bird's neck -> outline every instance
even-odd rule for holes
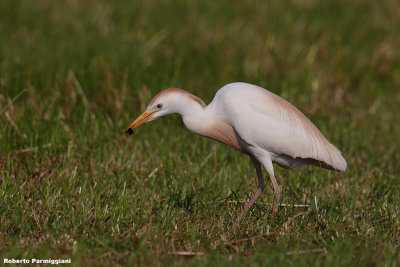
[[[177,112],[181,115],[184,123],[187,128],[192,132],[197,134],[204,135],[203,133],[205,132],[209,125],[213,123],[216,119],[212,113],[208,112],[207,107],[202,105],[196,101],[191,98],[186,98],[180,102],[179,108]]]
[[[229,125],[221,118],[218,115],[212,107],[201,105],[197,101],[189,100],[180,102],[180,107],[177,111],[182,117],[185,125],[191,132],[213,139],[226,144],[242,152],[242,145],[240,145],[241,142],[231,126]]]

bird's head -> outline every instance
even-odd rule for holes
[[[183,90],[175,88],[170,88],[162,91],[153,98],[144,112],[135,120],[131,123],[126,131],[129,135],[133,134],[134,130],[143,123],[151,121],[163,116],[170,114],[179,112],[179,111],[185,103],[187,99],[191,99],[201,104],[202,106],[205,105],[203,101],[191,94]]]
[[[173,113],[171,107],[173,107],[173,97],[171,97],[171,94],[165,93],[168,89],[161,92],[154,97],[149,104],[144,112],[137,117],[129,126],[126,132],[130,135],[134,132],[136,128],[142,124],[156,119],[163,116]]]

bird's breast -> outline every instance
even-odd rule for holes
[[[235,133],[232,127],[229,125],[223,122],[222,122],[217,121],[212,123],[205,129],[200,133],[199,134],[212,139],[216,140],[225,144],[239,151],[243,152],[243,148],[240,144],[240,139]]]

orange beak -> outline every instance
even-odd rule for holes
[[[136,128],[150,119],[155,112],[158,112],[155,110],[153,111],[145,110],[138,118],[131,123],[126,131],[126,133],[130,135],[134,133],[135,128]]]

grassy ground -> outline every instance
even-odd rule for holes
[[[222,266],[249,264],[253,265],[398,266],[400,262],[400,119],[400,1],[314,1],[310,0],[274,1],[133,1],[54,1],[2,0],[0,5],[0,255],[4,258],[71,258],[74,265],[144,264],[190,266],[218,264]],[[177,116],[167,117],[141,127],[134,136],[126,137],[123,131],[159,90],[172,86],[187,89],[209,103],[218,88],[232,81],[244,81],[260,85],[286,98],[300,108],[344,154],[350,168],[343,174],[315,168],[289,172],[276,166],[276,175],[282,189],[282,206],[276,219],[270,219],[272,192],[270,185],[255,207],[238,228],[231,221],[242,210],[242,204],[256,188],[255,172],[248,158],[216,142],[190,134]],[[180,252],[193,252],[186,257]],[[309,205],[300,208],[291,204]]]

